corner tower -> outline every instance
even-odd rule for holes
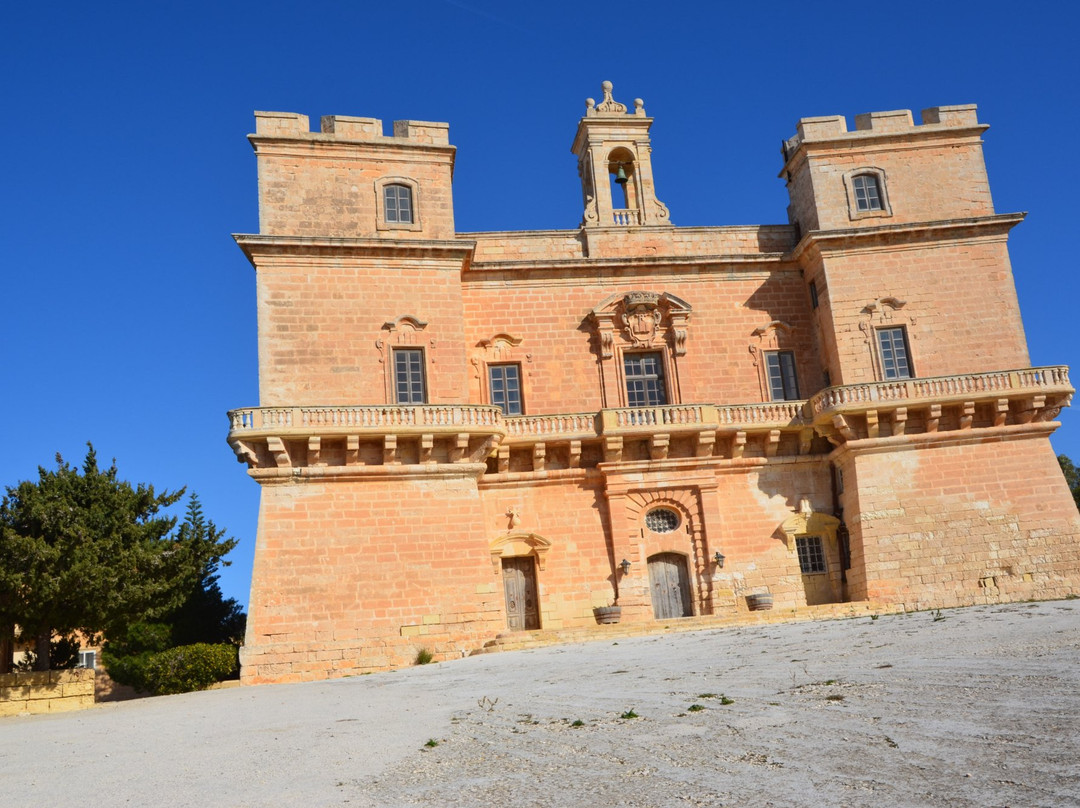
[[[603,100],[598,104],[591,98],[586,99],[586,115],[580,120],[571,151],[577,156],[584,203],[583,227],[614,227],[670,225],[668,208],[656,198],[651,162],[651,148],[649,132],[653,119],[646,116],[642,99],[634,99],[634,112],[628,112],[625,104],[614,101],[611,81],[603,81]]]

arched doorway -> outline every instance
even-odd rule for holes
[[[654,616],[658,620],[684,617],[692,615],[691,593],[686,558],[682,554],[668,552],[655,555],[648,558],[648,566],[650,586]]]

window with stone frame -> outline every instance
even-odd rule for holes
[[[384,217],[386,222],[392,224],[412,224],[414,220],[413,213],[413,199],[412,190],[408,185],[394,183],[383,186],[384,204]]]
[[[398,404],[423,404],[427,402],[427,394],[423,350],[418,348],[393,348],[395,399]]]
[[[489,386],[491,404],[500,407],[504,415],[514,416],[523,414],[523,408],[521,378],[521,368],[518,363],[488,364]]]
[[[852,178],[852,186],[855,197],[855,207],[858,212],[865,212],[882,210],[881,196],[877,177],[872,174],[861,174]]]
[[[797,536],[796,541],[796,549],[802,574],[818,574],[827,572],[827,566],[822,538],[818,536]]]
[[[796,400],[800,398],[795,365],[794,352],[790,351],[765,351],[766,369],[771,400],[775,401],[786,400]]]
[[[886,181],[885,171],[876,167],[868,166],[853,169],[843,175],[849,209],[849,217],[853,220],[865,218],[890,217],[892,213]]]
[[[894,326],[892,327],[878,328],[876,332],[883,378],[887,380],[906,379],[914,377],[910,356],[910,351],[905,326]]]
[[[661,352],[627,352],[623,354],[624,364],[624,373],[627,395],[627,406],[632,407],[641,407],[664,406],[667,402],[663,364],[663,356]]]

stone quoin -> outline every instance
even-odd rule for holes
[[[1080,591],[1080,520],[1048,439],[1073,392],[1065,366],[1031,368],[1005,242],[1024,215],[994,212],[982,151],[983,125],[973,105],[927,108],[916,125],[909,110],[860,114],[849,132],[843,117],[804,118],[783,145],[780,175],[789,190],[788,225],[676,227],[652,174],[649,118],[640,98],[624,106],[604,81],[601,101],[588,100],[572,144],[582,187],[582,224],[571,230],[463,233],[455,231],[452,187],[455,153],[446,123],[397,120],[388,136],[380,120],[330,115],[314,133],[303,114],[256,112],[260,233],[235,237],[256,270],[260,406],[231,411],[230,445],[262,491],[242,678],[247,684],[317,679],[410,665],[421,648],[444,660],[477,651],[500,635],[581,630],[618,618],[621,628],[677,625],[681,618],[755,619],[771,596],[774,616],[806,614],[834,603],[911,609],[1062,596]]]

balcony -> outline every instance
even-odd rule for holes
[[[829,388],[816,394],[808,403],[816,431],[836,443],[846,440],[888,437],[917,433],[934,433],[947,430],[1029,424],[1053,420],[1064,406],[1068,406],[1074,392],[1065,365],[1035,368],[857,384]]]
[[[398,466],[438,467],[467,463],[486,465],[488,473],[535,472],[596,467],[600,463],[655,461],[683,458],[744,459],[820,454],[830,450],[824,438],[836,445],[848,440],[1033,424],[1053,420],[1073,395],[1066,366],[1050,367],[849,385],[825,389],[809,400],[726,405],[688,404],[640,408],[615,408],[586,413],[504,416],[497,407],[476,405],[284,407],[245,408],[230,411],[229,444],[256,476],[274,469]]]

